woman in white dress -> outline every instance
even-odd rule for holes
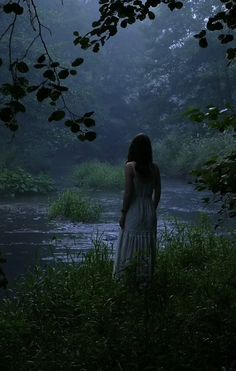
[[[143,134],[139,134],[133,140],[130,145],[128,155],[128,159],[125,166],[125,188],[123,200],[123,205],[119,222],[121,229],[117,247],[113,270],[113,277],[119,279],[123,277],[125,272],[129,271],[134,272],[136,281],[151,281],[153,273],[154,267],[156,247],[156,233],[157,223],[156,210],[160,200],[161,190],[160,172],[157,164],[153,163],[151,143],[149,137]]]

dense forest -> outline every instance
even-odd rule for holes
[[[187,1],[182,11],[171,12],[166,6],[160,6],[155,20],[134,24],[126,29],[122,29],[97,53],[93,53],[89,50],[82,50],[73,45],[73,32],[78,29],[82,35],[90,30],[92,21],[98,18],[98,4],[91,1],[70,1],[67,5],[53,2],[49,5],[41,1],[42,23],[49,27],[52,34],[45,30],[45,37],[54,59],[58,60],[66,69],[78,55],[85,60],[78,70],[77,76],[71,76],[67,82],[70,91],[66,95],[71,111],[79,110],[79,114],[89,111],[95,111],[97,139],[92,143],[78,143],[76,136],[57,122],[48,123],[47,119],[53,108],[46,100],[38,105],[34,94],[29,95],[27,105],[29,110],[19,118],[20,128],[10,146],[11,134],[1,126],[1,166],[12,167],[20,166],[34,172],[47,171],[59,174],[65,171],[68,167],[86,160],[95,159],[119,164],[124,161],[129,140],[137,133],[144,131],[153,138],[155,155],[159,160],[163,172],[169,175],[184,176],[208,158],[218,153],[227,153],[234,145],[231,133],[226,131],[222,134],[210,129],[206,125],[192,124],[185,114],[191,108],[205,109],[209,106],[224,107],[235,102],[235,65],[228,66],[225,57],[226,48],[217,41],[214,35],[210,35],[209,46],[205,49],[199,48],[197,40],[193,36],[204,27],[207,18],[213,11],[215,1]],[[18,54],[28,46],[32,37],[31,32],[26,33],[27,19],[17,24],[17,37],[13,46]],[[35,64],[41,46],[39,41],[27,56],[27,62],[30,66]],[[7,38],[4,45],[3,54],[8,52]],[[4,17],[1,27],[7,26],[8,18]],[[2,76],[6,75],[7,63],[1,70]],[[35,70],[34,85],[36,83],[39,70]],[[60,169],[56,168],[60,161]]]
[[[49,1],[43,0],[3,0],[0,5],[0,223],[0,371],[53,370],[164,370],[236,370],[235,344],[236,334],[235,309],[236,286],[235,281],[236,152],[235,141],[236,119],[236,50],[235,46],[236,0],[60,0]],[[151,138],[154,161],[159,165],[162,182],[162,195],[158,212],[156,267],[152,285],[139,286],[131,269],[122,283],[111,279],[114,252],[119,235],[118,222],[125,182],[124,170],[130,142],[139,133],[144,133]]]

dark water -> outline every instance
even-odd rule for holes
[[[87,252],[93,245],[93,241],[98,239],[107,243],[112,247],[115,243],[119,234],[118,220],[120,212],[122,200],[122,192],[113,193],[97,191],[95,192],[90,192],[90,198],[97,200],[102,204],[104,210],[99,223],[93,224],[73,223],[65,221],[49,221],[47,217],[47,212],[50,201],[47,197],[22,199],[1,200],[0,203],[0,249],[7,260],[4,269],[10,282],[12,282],[37,263],[44,264],[50,263],[53,259],[61,260],[80,259],[79,252]],[[176,217],[185,222],[194,222],[202,213],[206,213],[214,218],[215,212],[211,207],[206,207],[201,201],[203,195],[195,191],[191,185],[178,181],[169,180],[164,182],[162,196],[158,212],[158,229],[161,230],[163,226],[170,223],[169,218]]]

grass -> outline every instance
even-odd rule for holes
[[[68,219],[72,221],[83,222],[94,222],[98,220],[100,216],[101,212],[101,206],[97,202],[90,200],[82,194],[75,191],[64,191],[58,198],[58,199],[53,202],[49,209],[49,219],[61,218]]]
[[[89,162],[85,162],[78,166],[76,166],[73,172],[73,178],[75,185],[85,187],[93,188],[103,190],[116,190],[123,189],[124,185],[124,170],[122,166],[118,166],[103,162],[95,161],[91,161]]]
[[[213,231],[203,224],[197,227],[184,226],[179,224],[173,233],[166,230],[159,238],[162,247],[158,252],[156,260],[156,268],[152,287],[139,288],[127,277],[125,281],[118,282],[111,279],[112,265],[108,248],[103,245],[95,245],[94,250],[85,257],[82,265],[60,263],[43,269],[38,267],[32,275],[19,284],[14,298],[4,300],[0,308],[0,339],[1,371],[54,370],[99,370],[104,371],[137,370],[189,370],[193,371],[212,370],[235,370],[236,364],[235,344],[236,340],[236,240],[214,235]]]

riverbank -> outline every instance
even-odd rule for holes
[[[211,228],[202,223],[199,227],[191,227],[181,224],[176,225],[175,232],[163,231],[157,256],[155,274],[152,287],[140,287],[128,279],[124,284],[111,280],[112,264],[110,257],[110,250],[103,244],[95,244],[93,251],[86,255],[80,268],[76,263],[67,264],[59,263],[44,269],[37,267],[34,273],[20,282],[15,297],[4,301],[0,308],[0,347],[2,371],[13,370],[63,370],[166,370],[227,370],[235,368],[236,357],[234,352],[236,336],[236,284],[235,280],[236,262],[236,241],[215,235]]]

